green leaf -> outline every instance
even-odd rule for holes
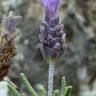
[[[62,80],[61,85],[62,83],[61,88],[61,96],[65,96],[66,91],[65,93],[66,89],[66,84],[65,77],[62,77]]]
[[[58,90],[54,90],[53,95],[54,96],[60,96],[60,91]]]
[[[24,83],[24,84],[29,92],[30,92],[32,96],[37,96],[37,95],[35,91],[32,87],[30,83],[29,83],[27,79],[23,73],[20,73],[20,78],[21,76],[22,83]]]
[[[40,91],[39,95],[42,96],[46,96],[46,91],[43,85],[39,84],[41,85],[38,85],[38,88]]]
[[[72,88],[72,86],[68,86],[67,85],[66,90],[65,96],[70,96]]]
[[[9,84],[8,85],[9,90],[13,93],[11,94],[14,94],[14,96],[22,96],[16,89],[15,87]]]

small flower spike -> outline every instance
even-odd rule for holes
[[[2,21],[2,23],[0,27],[1,31],[0,29],[0,80],[3,80],[4,76],[8,73],[8,70],[10,66],[10,62],[15,55],[16,53],[15,39],[16,35],[16,26],[21,19],[23,17],[19,16],[14,16],[13,12],[11,12],[10,11],[9,16],[4,15]]]

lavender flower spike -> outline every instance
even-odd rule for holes
[[[48,60],[50,58],[54,59],[59,57],[64,53],[65,45],[66,45],[65,42],[65,38],[66,34],[65,34],[63,29],[64,29],[63,25],[60,23],[59,16],[59,12],[60,4],[61,0],[42,0],[42,3],[44,11],[44,17],[43,21],[44,20],[42,25],[40,27],[40,32],[39,36],[40,40],[40,48],[42,53],[45,59],[46,58]]]
[[[8,16],[4,15],[2,19],[2,24],[1,22],[0,29],[1,29],[0,32],[0,81],[3,80],[4,76],[8,73],[8,70],[10,66],[10,62],[15,55],[16,53],[15,36],[16,38],[16,26],[21,19],[23,17],[19,16],[16,16],[12,13],[14,12],[10,12]]]

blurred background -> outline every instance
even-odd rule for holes
[[[61,84],[61,77],[64,76],[66,77],[67,84],[73,86],[72,95],[70,96],[96,96],[96,0],[63,0],[60,12],[60,18],[65,27],[64,29],[67,35],[67,42],[69,45],[69,47],[65,53],[57,63],[56,66],[54,80],[54,89],[56,89],[60,88]],[[39,27],[42,22],[43,12],[42,13],[42,8],[40,0],[0,0],[0,17],[4,14],[8,14],[10,10],[12,10],[17,14],[21,15],[23,18],[21,22],[17,27],[17,31],[20,35],[16,38],[17,50],[17,54],[14,59],[12,63],[11,67],[9,71],[8,77],[18,86],[19,90],[27,93],[25,87],[20,83],[19,78],[19,73],[21,72],[25,73],[25,74],[30,82],[38,92],[37,88],[38,84],[43,84],[46,88],[47,89],[48,64],[46,62],[43,58],[38,46],[39,41],[38,37],[39,31]],[[31,94],[27,95],[30,96],[30,95]]]

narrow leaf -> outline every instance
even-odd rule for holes
[[[53,95],[54,96],[60,96],[60,91],[58,90],[54,90]]]
[[[37,96],[37,95],[35,91],[32,87],[30,83],[29,83],[27,79],[23,73],[20,73],[20,78],[21,76],[22,83],[24,83],[24,84],[29,92],[30,92],[32,96]]]
[[[72,88],[72,86],[68,86],[67,85],[66,90],[65,96],[70,96]]]
[[[65,77],[62,77],[62,81],[61,84],[62,82],[61,91],[61,96],[64,96],[65,94],[66,88],[66,84]]]
[[[38,88],[40,91],[39,95],[42,96],[46,96],[46,91],[43,85],[39,84],[41,85],[38,85]]]
[[[13,96],[22,96],[15,88],[14,86],[8,84],[8,87],[10,91],[15,95]]]

